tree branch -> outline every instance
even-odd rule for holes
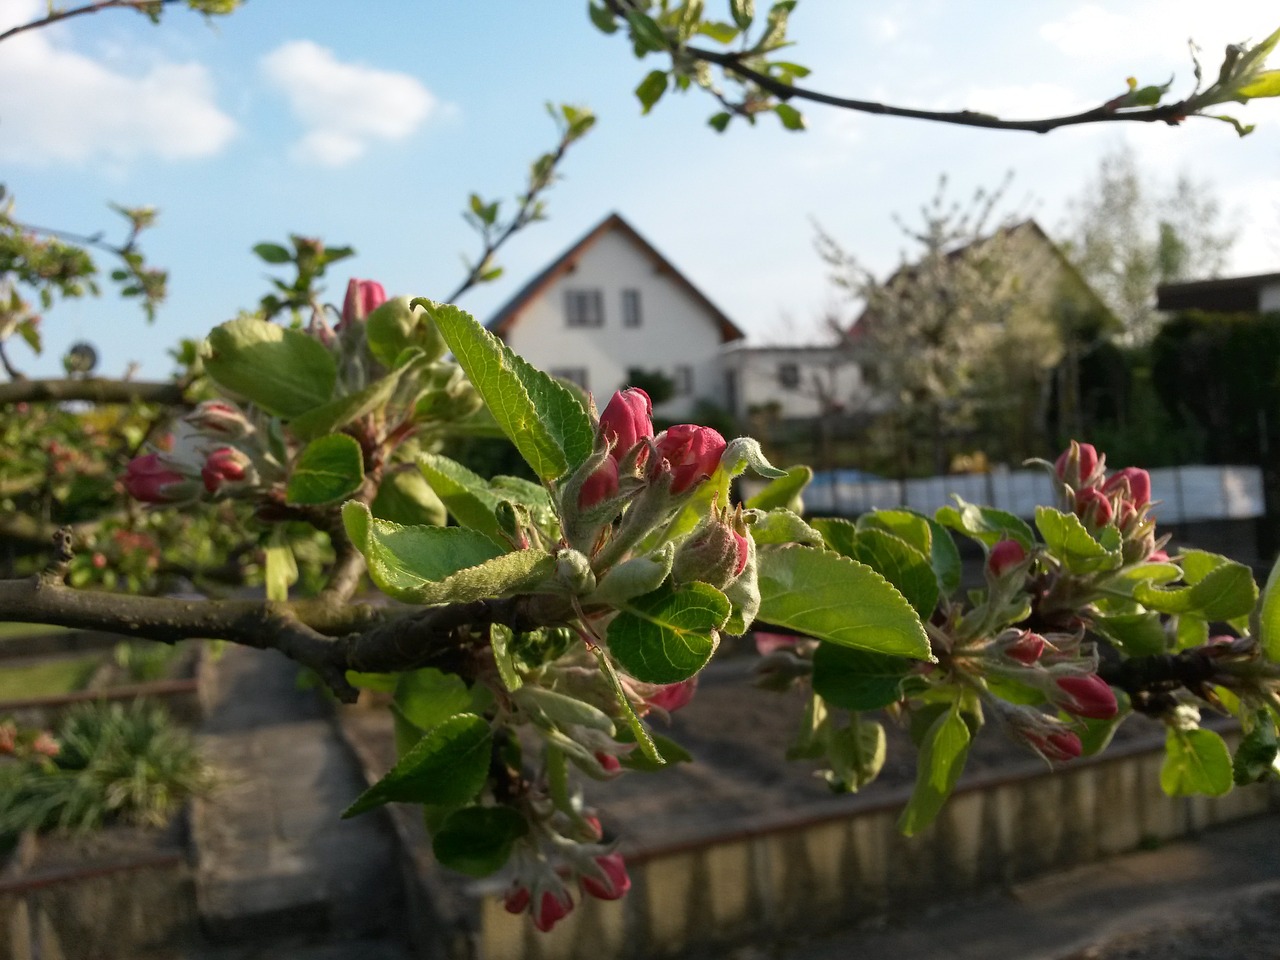
[[[1050,118],[1027,120],[1005,120],[993,115],[972,110],[934,111],[900,107],[873,101],[835,96],[784,82],[746,66],[737,54],[728,54],[690,46],[683,49],[686,54],[719,67],[743,79],[748,80],[783,101],[797,99],[834,106],[853,111],[989,129],[1013,130],[1043,133],[1062,127],[1093,123],[1126,121],[1137,122],[1163,122],[1175,125],[1186,118],[1186,101],[1148,108],[1122,111],[1104,105],[1080,113]]]
[[[0,407],[21,403],[44,402],[85,401],[103,404],[127,404],[136,401],[173,406],[186,406],[184,384],[172,382],[145,382],[91,378],[45,380],[18,380],[0,384]]]
[[[86,14],[94,14],[103,10],[114,8],[125,8],[145,12],[142,8],[173,4],[180,0],[100,0],[80,7],[51,12],[45,17],[13,27],[0,34],[0,42],[23,32],[48,26],[60,21]]]
[[[499,622],[518,630],[564,622],[571,612],[563,600],[544,596],[528,596],[425,608],[376,607],[367,603],[331,602],[321,598],[282,602],[249,599],[201,600],[139,596],[73,589],[65,585],[53,569],[29,578],[0,580],[0,621],[38,623],[102,631],[167,643],[196,638],[221,639],[260,649],[274,649],[316,672],[343,702],[352,702],[358,693],[345,678],[346,671],[397,672],[431,665],[473,678],[488,655],[486,642],[475,637],[472,629]]]

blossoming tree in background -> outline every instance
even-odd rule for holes
[[[353,279],[341,311],[321,303],[314,282],[344,251],[295,237],[292,246],[259,245],[264,260],[296,266],[298,277],[181,353],[188,373],[162,397],[125,391],[96,399],[166,400],[179,409],[132,409],[111,426],[93,464],[125,460],[120,487],[149,510],[124,512],[99,486],[82,523],[59,530],[51,559],[29,575],[0,580],[0,619],[107,630],[160,642],[210,637],[279,651],[312,671],[343,702],[369,687],[392,694],[399,762],[349,806],[350,817],[395,801],[423,807],[438,861],[467,875],[507,877],[506,907],[546,931],[571,910],[576,896],[621,897],[630,885],[625,866],[575,782],[652,774],[689,754],[652,729],[652,720],[686,705],[722,636],[756,632],[762,686],[808,689],[797,753],[825,761],[833,790],[854,792],[874,780],[885,762],[885,722],[907,725],[919,746],[917,783],[899,824],[912,835],[933,821],[961,774],[973,737],[991,723],[1054,764],[1101,751],[1125,716],[1139,712],[1166,724],[1165,790],[1216,795],[1275,774],[1280,713],[1280,588],[1258,589],[1247,566],[1192,548],[1170,555],[1156,529],[1148,475],[1134,466],[1112,472],[1092,445],[1074,442],[1047,470],[1059,493],[1028,522],[1001,511],[960,501],[929,516],[905,510],[876,510],[854,520],[803,515],[808,468],[775,469],[752,440],[685,423],[655,434],[648,395],[633,387],[597,404],[525,362],[453,303],[387,296],[376,282]],[[775,3],[760,38],[742,54],[711,56],[689,44],[695,33],[726,43],[753,27],[752,3],[733,0],[731,26],[703,21],[700,4],[611,3],[592,12],[602,29],[624,17],[638,51],[674,53],[671,83],[704,85],[736,116],[770,110],[793,126],[796,66],[771,62],[794,2]],[[158,564],[142,569],[132,591],[107,589],[103,531],[160,531],[181,552],[174,528],[147,528],[157,516],[241,532],[266,599],[159,597]],[[1091,116],[1178,120],[1218,101],[1275,94],[1275,74],[1260,67],[1279,36],[1229,55],[1217,83],[1172,108],[1156,107],[1164,88],[1136,88]],[[485,243],[467,282],[481,282],[510,226],[530,222],[562,148],[590,127],[589,115],[563,107],[561,150],[538,162],[515,219],[500,227],[495,204],[470,204]],[[454,437],[503,435],[535,478],[480,475],[449,454]],[[5,404],[96,398],[89,378],[55,388],[14,379]],[[1237,715],[1246,733],[1236,754],[1199,720],[1205,708]],[[984,555],[982,584],[964,585],[958,537]],[[0,750],[48,755],[49,744],[0,727]],[[715,88],[699,65],[712,63],[746,83],[740,101]],[[769,481],[753,498],[735,501],[733,480],[750,473]],[[21,273],[16,257],[4,270],[36,288],[50,278]],[[640,96],[653,105],[656,80]]]

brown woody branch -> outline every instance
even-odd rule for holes
[[[739,54],[725,53],[690,46],[683,49],[684,53],[707,63],[713,64],[742,79],[747,80],[783,101],[795,99],[828,105],[859,112],[924,120],[962,126],[1043,133],[1062,127],[1085,124],[1122,121],[1177,124],[1186,118],[1186,101],[1154,107],[1121,111],[1106,104],[1080,113],[1049,118],[1025,120],[1006,120],[990,114],[972,110],[936,111],[899,107],[879,102],[831,95],[781,81],[747,66]]]
[[[137,596],[75,589],[64,585],[55,569],[29,578],[0,580],[0,621],[37,623],[96,630],[167,643],[196,638],[221,639],[260,649],[274,649],[316,672],[343,702],[352,702],[359,692],[346,680],[346,671],[399,672],[429,665],[474,678],[487,654],[487,642],[475,636],[474,629],[498,622],[523,631],[538,625],[565,622],[568,612],[563,601],[554,598],[531,596],[422,608],[394,608],[317,599],[282,602],[249,599],[205,600]]]
[[[114,8],[132,9],[144,12],[146,7],[155,7],[179,2],[179,0],[100,0],[80,7],[50,12],[47,16],[11,28],[0,34],[0,42],[22,32],[48,26],[60,21],[86,14],[94,14],[101,11]]]
[[[68,379],[34,380],[23,379],[0,384],[0,407],[23,403],[85,401],[103,404],[128,404],[136,401],[173,406],[186,406],[183,384],[172,382],[145,382],[91,378],[66,378]]]

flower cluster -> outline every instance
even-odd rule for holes
[[[1121,534],[1124,561],[1129,563],[1152,559],[1166,559],[1155,536],[1155,520],[1148,514],[1152,505],[1150,476],[1145,469],[1127,467],[1107,475],[1104,459],[1091,444],[1072,441],[1070,447],[1059,456],[1054,467],[1068,506],[1093,533],[1113,526]]]

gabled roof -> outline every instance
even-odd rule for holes
[[[630,242],[653,263],[655,269],[683,289],[706,310],[720,329],[722,343],[745,338],[745,333],[738,327],[659,252],[616,212],[608,216],[533,278],[488,320],[486,327],[500,337],[505,337],[520,318],[526,307],[552,284],[574,268],[585,253],[606,234],[615,231]]]
[[[1253,312],[1259,308],[1260,288],[1280,282],[1280,272],[1256,275],[1162,284],[1157,287],[1157,308],[1167,311],[1198,309],[1226,312]]]
[[[1087,282],[1077,268],[1034,219],[1028,219],[999,229],[993,234],[962,245],[947,252],[947,258],[957,258],[999,236],[1027,233],[1037,238],[1051,253],[1066,275],[1078,283],[1079,287],[1092,302],[1095,309],[1114,319],[1112,311]],[[870,320],[874,321],[874,317],[866,307],[847,330],[848,339],[855,343],[861,341],[869,331],[869,326],[864,326],[864,321]],[[885,282],[885,287],[891,287],[896,283],[909,282],[916,269],[916,264],[900,266]]]

